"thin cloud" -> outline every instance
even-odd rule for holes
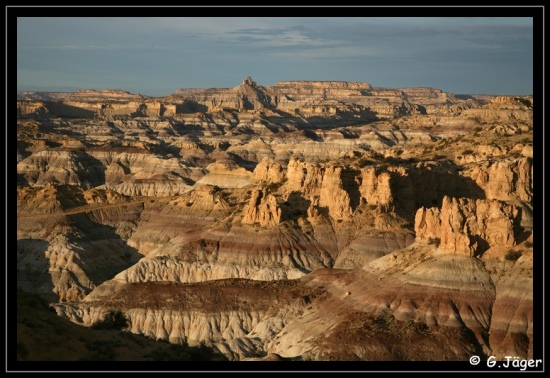
[[[343,58],[366,57],[378,56],[376,51],[370,48],[353,46],[339,46],[337,47],[333,47],[311,48],[292,51],[282,51],[269,53],[271,56],[279,58],[305,60],[309,59],[328,58]]]
[[[294,27],[282,28],[251,28],[232,31],[220,37],[222,38],[231,40],[233,36],[236,40],[241,41],[245,40],[249,42],[256,42],[261,43],[263,47],[280,46],[324,46],[336,43],[338,41],[323,39],[325,38],[312,38],[308,33],[308,29],[302,26],[292,26]]]
[[[110,44],[106,45],[86,44],[45,44],[47,45],[39,44],[21,44],[17,47],[24,49],[31,49],[54,50],[110,50],[114,51],[129,50],[176,50],[172,47],[159,45],[135,45],[131,46],[125,45],[116,45]]]
[[[263,48],[268,47],[282,47],[305,46],[324,46],[334,44],[334,41],[320,40],[314,40],[305,35],[294,32],[288,32],[277,35],[260,34],[260,36],[236,33],[234,38],[223,37],[228,42],[241,42],[245,41],[249,43],[257,44],[258,46]]]
[[[303,32],[307,30],[304,26],[291,26],[293,27],[281,28],[254,28],[240,29],[229,33],[246,34],[248,35],[253,34],[266,34],[270,35],[281,34],[293,31],[298,31]]]
[[[305,46],[320,46],[337,43],[339,41],[320,38],[312,38],[309,29],[303,25],[294,25],[301,19],[261,18],[176,18],[160,19],[152,18],[145,26],[148,30],[154,25],[158,28],[185,35],[186,37],[213,42],[228,43],[237,43],[244,42],[258,44],[262,47]],[[241,27],[244,25],[251,26],[246,28]],[[311,21],[303,21],[307,23]]]
[[[25,49],[33,49],[56,50],[114,50],[118,47],[114,45],[91,45],[87,44],[83,45],[65,44],[36,45],[21,44],[21,47]]]

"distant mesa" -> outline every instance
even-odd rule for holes
[[[38,92],[28,91],[18,94],[18,100],[32,100],[55,101],[72,99],[70,100],[95,101],[116,100],[141,100],[147,98],[147,97],[140,94],[133,94],[127,91],[119,89],[103,89],[99,90],[91,89],[83,89],[75,92]]]
[[[26,117],[102,117],[137,117],[168,116],[230,111],[242,114],[263,112],[275,116],[291,117],[296,120],[282,128],[290,129],[314,122],[318,128],[333,127],[335,122],[348,125],[419,115],[455,116],[468,109],[490,103],[495,107],[520,110],[532,106],[532,97],[524,97],[460,95],[456,96],[436,88],[423,87],[411,88],[380,88],[364,82],[332,81],[280,81],[271,86],[261,86],[248,75],[240,84],[232,88],[183,88],[170,95],[162,97],[149,97],[119,89],[85,89],[74,92],[24,92],[18,95],[18,100],[27,102],[18,104],[18,115]],[[274,131],[282,127],[251,119],[253,125],[244,127],[238,132],[250,132],[251,128]],[[422,120],[433,127],[435,120]],[[484,116],[491,115],[485,111]]]

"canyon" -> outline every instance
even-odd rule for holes
[[[175,344],[207,345],[231,361],[286,360],[321,361],[468,361],[472,355],[534,359],[534,328],[534,261],[539,258],[533,247],[533,96],[456,95],[433,88],[376,88],[367,83],[328,81],[286,81],[263,87],[249,77],[233,88],[183,89],[164,97],[149,97],[120,90],[83,90],[76,92],[22,92],[17,98],[17,288],[45,299],[58,316],[89,328],[112,310],[122,311],[129,321],[128,332]]]

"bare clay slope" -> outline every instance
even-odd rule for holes
[[[281,82],[265,88],[248,78],[233,89],[182,90],[169,97],[153,99],[120,91],[84,91],[60,94],[26,94],[18,103],[18,257],[18,287],[54,301],[57,314],[89,327],[111,309],[120,309],[131,319],[131,331],[175,343],[208,343],[232,360],[270,358],[316,360],[467,360],[471,354],[533,356],[532,240],[533,187],[532,97],[482,97],[465,100],[431,88],[382,89],[363,83],[325,82]]]

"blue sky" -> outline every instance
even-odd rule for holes
[[[181,88],[230,88],[238,85],[249,75],[260,85],[269,86],[278,81],[295,80],[333,80],[367,82],[376,87],[433,87],[456,94],[496,94],[525,95],[533,93],[533,19],[528,17],[431,17],[357,17],[275,17],[271,18],[253,17],[184,18],[154,17],[91,17],[87,18],[21,17],[17,19],[17,91],[70,91],[84,89],[121,89],[149,96],[162,96],[170,94]]]

